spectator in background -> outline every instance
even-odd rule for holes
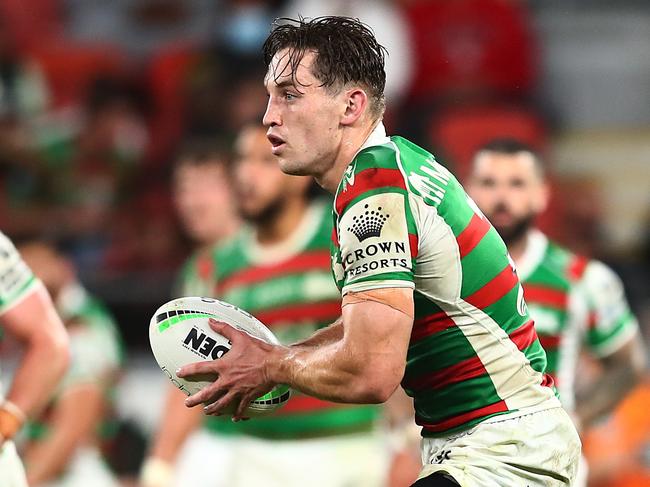
[[[4,234],[0,233],[0,329],[20,342],[25,348],[6,395],[0,398],[0,484],[4,487],[27,487],[23,466],[17,455],[12,440],[23,426],[26,419],[39,413],[56,388],[68,365],[68,337],[46,290],[22,259],[11,242]]]
[[[548,196],[543,163],[533,149],[517,140],[503,139],[488,142],[476,154],[468,188],[470,194],[503,238],[514,261],[523,286],[524,296],[540,340],[547,354],[547,373],[553,377],[564,407],[570,412],[579,431],[586,431],[601,417],[610,412],[640,379],[644,369],[644,351],[637,321],[629,309],[620,279],[602,263],[576,255],[552,242],[534,226],[534,219],[547,208]],[[602,363],[603,371],[597,381],[578,395],[575,390],[575,381],[581,377],[577,370],[580,352],[585,350]],[[586,485],[586,470],[581,467],[576,485]]]
[[[103,436],[110,433],[109,420],[112,411],[111,400],[112,393],[122,361],[122,346],[116,325],[107,309],[84,289],[77,279],[71,262],[51,246],[41,242],[33,242],[20,247],[25,260],[42,281],[50,293],[69,333],[72,355],[70,368],[45,412],[29,425],[24,458],[29,486],[68,487],[117,487],[117,481],[103,462],[99,449]]]

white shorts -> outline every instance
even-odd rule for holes
[[[253,486],[276,487],[377,487],[385,485],[388,466],[388,452],[378,433],[353,434],[306,440],[267,440],[244,436],[221,436],[201,430],[190,437],[181,452],[175,470],[173,487],[248,487]]]
[[[463,487],[549,487],[574,486],[581,450],[580,439],[569,417],[561,407],[526,414],[498,416],[484,422],[464,432],[444,438],[424,438],[422,442],[422,458],[424,466],[419,479],[438,471],[447,472]]]
[[[93,448],[82,448],[77,451],[63,474],[60,478],[45,485],[42,487],[119,487],[119,483],[103,460],[99,452]]]
[[[21,461],[16,451],[14,443],[10,441],[5,441],[0,447],[0,486],[5,487],[27,487],[27,482],[24,469]]]

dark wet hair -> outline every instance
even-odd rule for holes
[[[327,16],[311,19],[298,19],[284,18],[276,19],[272,30],[263,47],[264,60],[267,70],[274,55],[285,48],[290,49],[288,66],[291,70],[292,80],[297,87],[300,83],[295,77],[299,65],[306,52],[314,51],[316,55],[312,70],[314,76],[322,82],[321,86],[337,90],[350,83],[357,83],[367,90],[370,100],[371,111],[378,118],[383,113],[385,106],[384,92],[386,77],[384,63],[386,49],[378,43],[372,30],[358,19],[336,16]],[[273,73],[275,81],[285,73]]]
[[[518,139],[512,138],[497,138],[489,141],[481,146],[476,152],[476,156],[481,152],[489,152],[507,155],[515,155],[522,152],[530,153],[533,157],[536,170],[541,177],[544,177],[546,170],[545,164],[541,158],[539,152],[532,146]]]

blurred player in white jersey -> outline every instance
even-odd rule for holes
[[[118,482],[104,462],[98,447],[109,431],[113,391],[122,361],[122,348],[117,326],[107,309],[81,285],[76,276],[72,263],[52,246],[39,242],[32,242],[18,248],[25,261],[46,286],[65,325],[70,337],[71,360],[70,367],[45,411],[28,425],[24,461],[30,486],[65,487],[117,487]]]
[[[470,195],[502,236],[514,261],[539,338],[547,354],[548,366],[547,371],[554,379],[563,405],[572,415],[579,430],[587,429],[599,418],[612,410],[636,384],[644,371],[644,352],[637,322],[626,301],[622,284],[614,272],[602,263],[577,255],[549,240],[534,224],[535,219],[546,207],[549,195],[543,162],[532,148],[516,140],[502,139],[492,141],[481,148],[475,156],[469,187]],[[582,351],[589,353],[602,364],[603,373],[596,382],[576,396],[574,384],[579,381],[578,360]],[[586,473],[583,467],[576,485],[585,485]]]
[[[68,336],[45,288],[21,258],[13,244],[4,234],[0,233],[0,329],[24,345],[25,349],[5,397],[0,397],[0,486],[5,487],[27,487],[27,482],[22,464],[18,457],[12,440],[29,417],[38,413],[52,395],[67,367],[69,358]]]

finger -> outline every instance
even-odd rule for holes
[[[185,399],[185,405],[188,407],[194,407],[200,404],[213,402],[216,399],[220,397],[227,392],[222,386],[222,384],[218,380],[213,383],[205,387],[200,391],[192,395]]]
[[[229,391],[216,401],[204,407],[204,413],[208,415],[220,415],[223,409],[230,405],[230,403],[236,400],[237,395],[235,392]]]
[[[238,404],[233,415],[233,421],[237,421],[245,417],[246,410],[250,404],[257,396],[257,394],[252,394],[254,395],[249,394],[249,395],[243,397]]]
[[[232,326],[227,323],[216,320],[212,318],[209,318],[209,324],[212,329],[232,342],[232,341],[240,336],[241,332]]]
[[[176,375],[180,378],[184,378],[202,374],[219,374],[219,366],[216,360],[211,360],[209,361],[204,361],[187,364],[183,366],[176,370]]]

